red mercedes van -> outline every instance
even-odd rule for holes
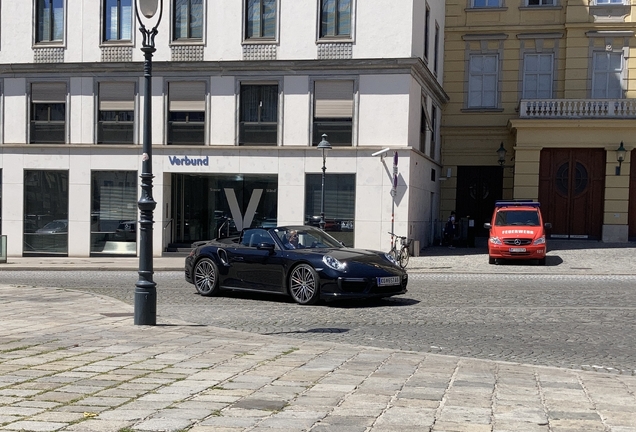
[[[537,260],[539,265],[545,265],[546,259],[546,238],[545,229],[551,228],[551,223],[544,223],[540,209],[540,203],[532,201],[497,201],[490,224],[485,222],[484,227],[490,230],[488,244],[489,264],[497,264],[499,259],[532,260]]]

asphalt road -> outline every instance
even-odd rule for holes
[[[409,291],[406,295],[378,301],[337,303],[314,306],[300,306],[281,296],[229,292],[217,297],[207,298],[197,295],[193,287],[184,281],[182,272],[157,272],[154,277],[158,285],[158,324],[164,315],[195,323],[265,334],[452,355],[636,375],[636,276],[588,275],[530,275],[410,273]],[[64,287],[109,295],[132,305],[137,272],[114,272],[2,271],[3,284],[45,287]]]

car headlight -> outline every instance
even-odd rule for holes
[[[346,268],[346,264],[341,262],[335,258],[329,255],[324,255],[322,260],[326,265],[332,269],[339,271],[344,271]]]
[[[502,244],[501,240],[497,237],[490,237],[489,240],[489,242],[495,245],[502,245]]]
[[[534,245],[538,245],[545,244],[546,242],[545,237],[538,237],[533,243]]]
[[[396,260],[393,255],[389,253],[385,253],[384,256],[384,257],[394,265],[397,266],[399,266],[399,264]]]

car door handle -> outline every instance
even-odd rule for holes
[[[242,261],[245,259],[242,257],[238,257],[238,256],[234,258],[234,261]]]

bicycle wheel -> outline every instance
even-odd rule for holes
[[[409,253],[407,248],[403,248],[400,252],[399,259],[399,263],[402,268],[406,268],[408,264],[409,258]]]
[[[395,247],[394,247],[388,252],[399,264],[399,254]]]

